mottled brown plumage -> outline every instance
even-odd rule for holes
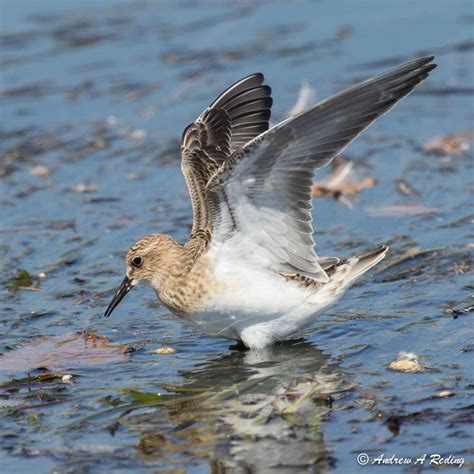
[[[173,312],[183,317],[199,308],[212,291],[216,291],[224,285],[213,278],[209,271],[209,258],[204,256],[196,258],[195,249],[182,246],[171,237],[163,234],[152,234],[143,238],[131,247],[126,258],[128,271],[127,276],[133,281],[142,281],[155,288],[159,288],[159,299]],[[142,264],[138,267],[133,264],[135,256],[142,258]]]
[[[200,115],[196,121],[188,126],[183,133],[181,149],[182,161],[182,171],[187,184],[193,209],[193,226],[186,247],[192,249],[196,258],[207,250],[214,225],[213,216],[217,214],[218,196],[209,184],[213,176],[217,175],[222,166],[248,142],[267,130],[269,126],[270,110],[272,103],[271,88],[263,83],[263,75],[257,72],[235,83],[225,91]]]

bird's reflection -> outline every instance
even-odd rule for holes
[[[176,393],[157,408],[140,413],[130,413],[122,418],[122,424],[139,433],[138,453],[148,462],[158,458],[169,465],[182,462],[191,455],[194,460],[209,463],[213,472],[226,472],[230,469],[258,472],[278,467],[278,472],[291,472],[306,471],[310,465],[323,469],[328,463],[321,426],[322,417],[329,411],[330,394],[338,391],[343,379],[336,367],[328,365],[326,356],[311,344],[302,340],[280,343],[263,351],[249,351],[235,350],[181,375],[188,381],[180,386],[165,386],[167,390]]]

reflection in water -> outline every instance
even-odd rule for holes
[[[230,468],[259,471],[278,466],[280,472],[295,472],[298,468],[306,470],[309,465],[326,466],[328,461],[321,425],[322,418],[329,410],[332,395],[341,390],[342,375],[326,363],[327,358],[311,344],[300,340],[280,344],[263,351],[236,351],[182,374],[189,382],[179,387],[164,386],[172,395],[165,395],[162,400],[157,400],[157,394],[148,394],[150,398],[147,405],[147,394],[135,392],[133,396],[135,401],[141,401],[120,418],[120,424],[139,433],[138,452],[144,461],[160,460],[165,464],[178,464],[181,456],[190,454],[196,459],[209,459],[213,472],[225,472]]]

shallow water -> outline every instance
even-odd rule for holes
[[[0,459],[4,472],[164,472],[227,472],[308,471],[363,472],[356,460],[358,454],[414,457],[436,453],[465,458],[464,470],[474,467],[473,437],[474,395],[472,268],[473,262],[472,153],[432,154],[422,152],[422,145],[435,136],[468,130],[473,120],[472,2],[432,2],[348,2],[189,2],[83,2],[79,5],[53,2],[2,2],[0,45],[0,270],[0,352],[7,354],[40,336],[58,337],[87,329],[136,349],[118,361],[69,368],[72,379],[36,377],[45,371],[0,371]],[[438,66],[428,81],[348,148],[345,158],[354,160],[358,175],[374,177],[377,184],[353,197],[353,210],[328,197],[315,200],[316,238],[320,254],[347,256],[382,242],[392,246],[387,259],[363,279],[303,337],[259,353],[239,351],[227,342],[198,334],[161,308],[148,288],[136,288],[107,321],[101,318],[113,290],[122,277],[124,252],[138,237],[157,230],[184,240],[191,224],[191,210],[179,164],[179,140],[183,128],[226,86],[247,73],[262,70],[273,89],[275,122],[295,104],[302,81],[308,81],[320,99],[360,79],[418,55],[436,53]],[[417,374],[388,370],[400,351],[415,352],[426,370]],[[418,466],[391,466],[390,472],[413,472]],[[176,351],[166,355],[152,352],[163,345]]]

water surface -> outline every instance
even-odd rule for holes
[[[427,154],[421,148],[432,137],[469,130],[473,118],[472,3],[468,1],[374,1],[225,2],[184,0],[177,2],[118,1],[69,3],[4,1],[1,6],[0,65],[0,352],[6,354],[42,335],[56,337],[88,329],[136,350],[119,361],[69,368],[73,382],[35,377],[44,371],[0,371],[1,462],[5,472],[171,472],[264,472],[277,467],[279,472],[366,472],[355,460],[359,452],[414,457],[434,453],[463,457],[473,469],[473,324],[472,319],[473,177],[471,152]],[[179,163],[179,140],[182,131],[224,87],[250,72],[262,71],[273,88],[275,122],[295,104],[302,82],[308,81],[319,100],[350,84],[416,56],[434,52],[439,67],[417,91],[378,122],[346,151],[345,159],[353,159],[358,176],[375,178],[375,185],[352,198],[353,210],[329,197],[315,200],[314,216],[319,254],[347,256],[382,242],[392,246],[386,261],[368,274],[302,338],[259,353],[242,352],[225,341],[204,336],[183,325],[159,305],[150,289],[136,288],[107,321],[101,318],[113,290],[122,277],[124,252],[138,237],[157,230],[184,240],[191,226],[191,209]],[[403,351],[416,353],[426,370],[418,373],[394,372],[387,367]],[[405,211],[383,213],[385,206],[404,206]],[[176,350],[167,356],[152,351],[163,346]],[[390,472],[412,472],[412,467],[390,466]]]

